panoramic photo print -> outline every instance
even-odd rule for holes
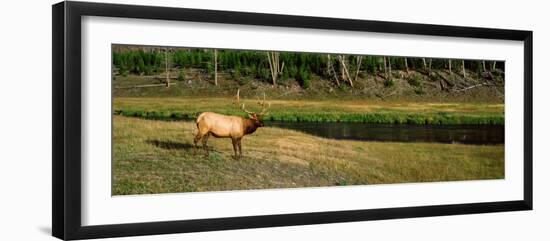
[[[112,49],[112,195],[145,194],[337,186],[504,179],[504,101],[505,65],[504,61],[394,56],[376,56],[347,54],[196,48],[113,44]]]

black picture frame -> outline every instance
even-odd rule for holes
[[[533,199],[532,184],[532,125],[533,107],[532,88],[533,58],[532,31],[527,31],[451,26],[344,19],[253,13],[128,5],[82,2],[61,2],[52,6],[53,39],[52,43],[53,81],[52,172],[53,176],[52,187],[52,235],[61,239],[80,239],[159,234],[269,227],[389,219],[526,210],[532,210]],[[340,211],[205,219],[89,226],[82,226],[81,221],[81,83],[81,16],[93,16],[221,23],[267,26],[294,27],[318,29],[362,31],[384,33],[460,37],[523,41],[524,45],[524,193],[522,200],[476,203],[359,210],[344,210]]]

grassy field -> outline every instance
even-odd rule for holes
[[[192,138],[196,126],[192,122],[151,120],[118,116],[114,116],[113,141],[113,195],[182,192],[304,187],[365,184],[442,181],[484,179],[499,179],[504,177],[504,145],[477,145],[414,143],[389,143],[335,140],[321,138],[289,130],[269,127],[261,128],[254,134],[243,138],[243,158],[237,160],[233,159],[231,142],[227,139],[210,138],[209,143],[211,149],[209,158],[204,157],[202,152],[194,154]],[[198,111],[202,105],[209,105],[200,100],[187,100],[179,98],[168,98],[150,102],[145,98],[115,98],[115,108],[132,107],[155,110],[172,111],[188,108]],[[460,111],[476,113],[479,109],[501,111],[502,106],[459,105],[459,107],[446,105],[411,105],[419,112],[442,111]],[[401,108],[399,104],[359,105],[345,107],[349,109],[367,110],[379,108]],[[285,109],[281,102],[274,101],[274,109]],[[339,103],[335,103],[325,108],[337,108]],[[307,112],[311,107],[303,106],[303,111]]]
[[[504,125],[504,105],[495,103],[443,103],[363,100],[359,99],[354,100],[336,99],[323,100],[296,100],[270,99],[271,104],[269,120],[286,121],[336,121],[351,122],[411,124],[483,124]],[[115,114],[124,116],[143,117],[153,119],[185,119],[194,118],[203,112],[208,111],[242,116],[242,112],[235,105],[232,98],[211,97],[207,98],[191,97],[114,97],[114,108]],[[242,96],[244,102],[248,108],[253,109],[257,106],[255,96]]]

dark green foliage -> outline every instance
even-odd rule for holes
[[[145,64],[142,58],[138,58],[138,61],[137,66],[135,72],[140,74],[144,72],[145,72]]]
[[[256,78],[266,81],[270,81],[271,77],[270,70],[264,67],[257,67],[256,70]]]
[[[371,74],[376,74],[378,65],[382,62],[382,58],[381,57],[373,56],[364,56],[363,60],[362,61],[362,69],[368,73]]]
[[[392,57],[392,69],[398,69],[405,70],[405,63],[404,58],[396,57]]]
[[[179,81],[185,81],[185,76],[184,71],[185,70],[181,69],[178,74],[177,79]]]
[[[300,68],[296,77],[296,80],[299,81],[299,82],[304,89],[305,89],[309,88],[310,84],[310,80],[311,76],[310,71],[305,65],[302,65]]]
[[[446,59],[433,59],[432,62],[432,69],[445,69],[449,68],[447,66],[448,60]]]
[[[214,64],[211,62],[203,62],[202,65],[202,69],[203,69],[209,74],[214,73]]]
[[[113,65],[123,74],[131,73],[138,74],[144,74],[148,75],[158,71],[164,63],[163,53],[157,52],[152,50],[146,52],[142,50],[132,51],[119,52],[113,51]]]
[[[241,77],[241,73],[239,68],[235,68],[231,73],[231,78],[232,76],[233,80],[240,81]]]
[[[115,50],[112,54],[113,65],[120,75],[125,76],[129,74],[150,75],[164,72],[166,67],[166,54],[169,68],[188,68],[197,69],[201,72],[210,75],[213,79],[214,71],[214,52],[210,49],[186,49],[182,48],[170,49],[167,53],[165,48],[145,48],[137,50]],[[271,74],[266,52],[260,51],[228,50],[218,50],[218,72],[229,74],[232,78],[240,83],[256,80],[271,83]],[[279,52],[280,65],[284,64],[284,68],[278,79],[282,81],[290,79],[296,79],[304,89],[310,87],[313,76],[319,76],[321,80],[334,80],[327,70],[327,54],[316,53]],[[361,63],[359,75],[363,79],[376,74],[383,69],[383,56],[363,56]],[[482,60],[465,60],[465,69],[478,74],[482,74]],[[405,70],[404,57],[386,57],[393,70]],[[431,66],[432,70],[448,70],[448,59],[437,59],[433,58]],[[344,55],[350,72],[354,72],[359,68],[356,55]],[[412,58],[407,58],[409,70],[424,69],[422,58]],[[332,66],[337,73],[341,73],[341,65],[336,54],[332,54]],[[454,73],[462,73],[462,60],[452,60],[452,66]],[[416,75],[407,80],[411,86],[419,87],[421,82]],[[386,87],[394,87],[394,79],[384,81]],[[504,62],[497,62],[497,68],[501,73],[504,69]],[[491,71],[493,61],[486,61],[487,71]],[[438,78],[433,74],[430,78]]]
[[[298,74],[298,68],[294,65],[289,65],[289,66],[284,68],[286,69],[283,72],[283,78],[286,79],[297,76]]]
[[[395,83],[394,79],[386,79],[384,82],[384,86],[389,87],[387,88],[392,87],[396,84]]]
[[[412,86],[416,87],[420,87],[422,84],[421,80],[422,80],[420,75],[416,74],[414,74],[410,76],[408,80],[408,83]]]

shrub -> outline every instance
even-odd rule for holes
[[[151,66],[149,66],[145,65],[143,71],[144,75],[151,75],[153,71]]]
[[[250,81],[250,79],[245,77],[242,77],[237,80],[240,86],[241,85],[245,85],[249,83]]]
[[[206,70],[206,73],[210,74],[214,72],[214,67],[213,63],[209,62],[205,62],[202,64],[202,68]]]
[[[298,72],[298,71],[297,67],[293,65],[289,65],[288,67],[285,67],[283,75],[284,78],[294,77],[297,76]]]
[[[308,69],[303,65],[302,65],[297,75],[296,79],[300,82],[301,86],[305,89],[309,88],[310,84],[310,79],[311,75]]]
[[[144,73],[145,71],[145,64],[142,58],[138,55],[138,59],[137,63],[136,72],[138,74]]]
[[[235,80],[239,81],[241,77],[241,74],[240,69],[236,68],[231,72],[232,79],[233,78]]]
[[[386,79],[384,82],[384,86],[387,87],[393,87],[395,85],[395,81],[392,79]]]
[[[185,81],[185,75],[183,69],[181,69],[178,74],[177,79],[179,81]]]
[[[262,80],[269,81],[271,78],[270,70],[269,70],[266,68],[258,67],[256,71],[256,76],[257,78]]]
[[[408,79],[408,83],[412,86],[419,87],[422,85],[421,78],[419,75],[415,74],[413,75]]]
[[[418,88],[414,89],[414,92],[419,95],[423,95],[427,93],[426,92],[423,88]]]

